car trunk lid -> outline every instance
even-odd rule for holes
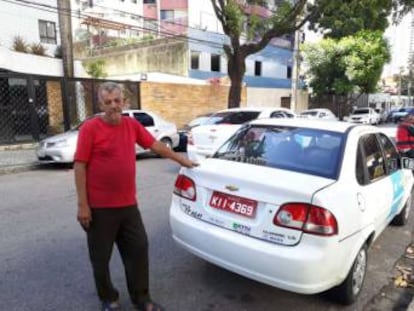
[[[194,203],[185,199],[181,199],[181,207],[186,213],[209,223],[256,238],[283,245],[295,245],[299,243],[302,235],[302,231],[274,225],[273,220],[279,209],[283,204],[291,202],[301,202],[310,204],[314,193],[320,189],[332,184],[335,180],[307,174],[243,163],[213,159],[208,159],[198,168],[194,170],[184,170],[185,174],[195,182],[197,199]]]

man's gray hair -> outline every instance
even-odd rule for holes
[[[122,95],[123,90],[121,85],[117,83],[113,82],[105,82],[101,84],[100,85],[97,93],[98,97],[98,101],[101,102],[102,102],[102,92],[105,91],[109,93],[111,93],[115,90],[119,90],[121,93]]]

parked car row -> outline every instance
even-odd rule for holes
[[[188,133],[188,156],[197,160],[201,164],[193,169],[181,168],[174,185],[169,216],[172,235],[176,242],[191,253],[221,267],[268,285],[303,294],[313,294],[330,290],[339,303],[350,304],[357,299],[363,287],[368,263],[368,249],[390,223],[403,226],[407,223],[412,201],[414,159],[405,158],[400,155],[391,139],[382,132],[380,128],[367,125],[354,126],[351,122],[370,124],[370,112],[362,118],[363,113],[354,113],[361,119],[354,119],[350,122],[338,122],[335,116],[324,109],[310,110],[297,115],[287,108],[255,108],[250,107],[224,110],[201,116],[190,122],[183,132]],[[71,162],[76,148],[79,126],[68,132],[43,140],[37,152],[40,161]],[[172,148],[179,147],[179,136],[176,126],[152,112],[140,110],[126,110],[124,115],[138,120],[159,140]],[[149,151],[137,148],[137,153]]]

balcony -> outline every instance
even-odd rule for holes
[[[160,6],[161,10],[171,10],[184,9],[188,9],[188,0],[160,0]]]

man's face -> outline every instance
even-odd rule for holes
[[[407,116],[405,119],[406,122],[409,123],[414,124],[414,115],[410,115],[412,114],[408,115]]]
[[[103,90],[100,95],[100,99],[101,99],[99,103],[101,111],[104,112],[105,117],[110,121],[116,122],[120,120],[122,111],[124,107],[124,102],[121,90],[116,89],[110,92]]]

